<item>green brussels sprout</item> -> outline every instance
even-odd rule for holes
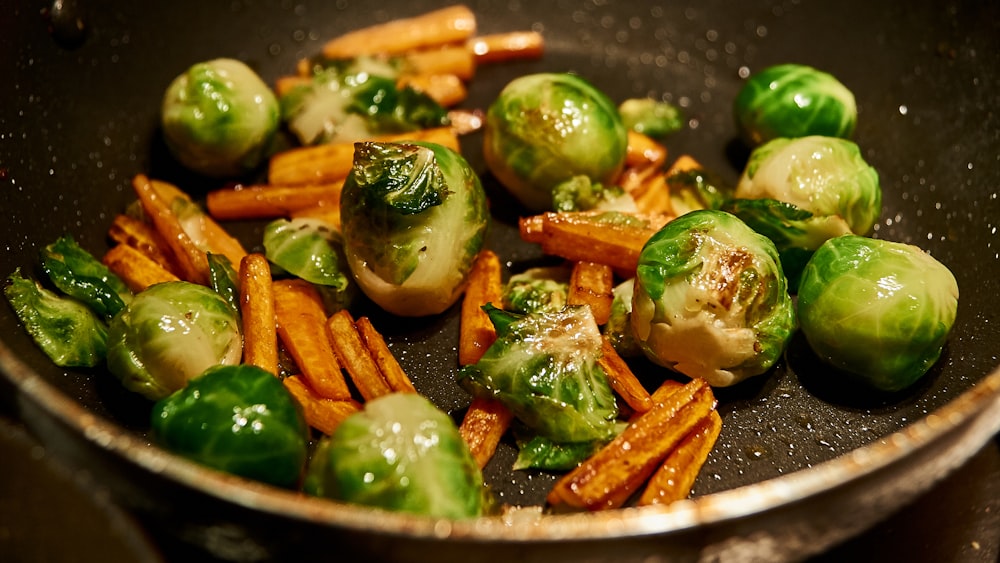
[[[265,157],[280,122],[280,109],[276,98],[269,88],[252,69],[240,61],[222,58],[195,64],[171,82],[162,101],[161,124],[167,146],[181,164],[197,172],[213,176],[230,176],[243,174],[256,168]]]
[[[627,129],[655,138],[663,138],[682,129],[684,125],[683,117],[679,108],[672,104],[650,98],[635,98],[626,100],[619,105],[618,110]]]
[[[339,61],[329,61],[314,68],[310,84],[294,88],[281,98],[281,112],[290,129],[303,145],[335,142],[349,142],[381,134],[400,133],[447,125],[449,121],[446,110],[430,97],[409,87],[397,88],[397,80],[400,74],[399,65],[392,60],[383,61],[367,57]]]
[[[486,506],[486,491],[481,472],[453,420],[424,397],[410,393],[394,393],[366,402],[364,410],[347,417],[330,436],[321,440],[309,466],[304,488],[308,494],[390,510],[440,518],[461,519],[481,516]]]
[[[107,363],[109,371],[121,380],[125,387],[152,400],[159,400],[181,388],[211,366],[238,364],[242,356],[242,339],[236,312],[224,298],[210,288],[189,282],[178,281],[156,284],[137,294],[126,308],[114,318],[109,327]]]
[[[132,297],[132,292],[120,278],[109,270],[106,266],[79,245],[72,236],[67,235],[46,246],[41,252],[42,266],[52,282],[58,289],[69,296],[79,300],[107,321],[125,307]]]
[[[309,428],[298,404],[279,379],[265,370],[251,365],[212,366],[181,389],[154,404],[151,415],[151,436],[153,441],[165,449],[208,467],[278,486],[291,488],[297,485],[305,469],[308,452]]]
[[[518,454],[512,469],[516,470],[535,469],[550,471],[567,471],[574,468],[598,451],[603,445],[604,441],[595,441],[564,443],[557,442],[545,436],[535,435],[528,439],[518,442]]]
[[[567,304],[569,291],[569,283],[571,275],[571,269],[567,267],[539,267],[528,269],[523,272],[512,275],[504,286],[502,296],[502,308],[507,311],[524,314],[538,312],[555,312],[560,310]]]
[[[360,289],[373,301],[387,311],[401,316],[421,316],[441,313],[458,300],[476,256],[484,244],[489,218],[486,196],[478,178],[464,158],[457,152],[441,145],[421,142],[391,143],[366,142],[356,144],[353,168],[345,182],[341,196],[341,222],[348,265]]]
[[[803,271],[797,301],[800,326],[810,346],[820,359],[877,389],[888,391],[902,390],[920,379],[939,358],[956,316],[959,292],[956,280],[948,268],[916,246],[846,234],[829,240],[815,252]]]
[[[212,253],[207,253],[207,260],[209,272],[209,283],[213,290],[221,296],[231,307],[242,327],[238,272],[228,258],[224,255]]]
[[[795,139],[775,139],[759,147],[752,152],[731,200],[722,208],[736,215],[755,230],[769,237],[775,244],[781,256],[786,273],[794,290],[801,269],[812,252],[828,239],[845,234],[863,235],[870,232],[881,213],[882,194],[877,171],[865,162],[857,145],[850,141],[831,137],[812,136]]]
[[[633,212],[637,212],[637,206],[634,198],[619,186],[613,185],[606,186],[602,184],[593,182],[588,176],[577,175],[555,186],[552,192],[552,210],[557,211],[582,211],[595,210]]]
[[[4,289],[5,296],[28,333],[43,352],[57,365],[63,367],[95,367],[104,361],[107,349],[108,330],[106,326],[90,308],[81,302],[69,297],[62,296],[42,287],[39,283],[24,277],[18,268],[8,276]]]
[[[832,75],[808,66],[797,64],[783,64],[769,67],[750,76],[735,99],[733,111],[740,133],[749,146],[753,147],[776,138],[795,138],[815,135],[846,138],[852,138],[856,126],[857,112],[854,94]]]
[[[484,157],[491,172],[523,205],[534,210],[550,210],[553,203],[552,191],[557,185],[575,176],[585,176],[594,182],[611,185],[623,168],[627,145],[627,130],[616,107],[610,99],[582,78],[571,74],[542,73],[519,77],[508,84],[488,109],[484,125]]]
[[[568,306],[558,311],[519,315],[486,304],[485,309],[496,328],[497,337],[478,362],[461,368],[458,376],[460,385],[474,396],[492,398],[500,401],[523,423],[538,434],[560,443],[608,441],[615,435],[618,410],[607,376],[598,363],[601,355],[601,334],[588,306]]]
[[[711,385],[719,387],[732,385],[752,376],[764,373],[779,359],[796,325],[795,313],[776,249],[770,240],[755,232],[733,215],[719,210],[697,210],[682,216],[668,223],[645,244],[641,252],[634,285],[632,323],[634,336],[648,358],[653,362],[693,378],[702,378]]]
[[[263,243],[267,259],[288,273],[318,285],[330,286],[340,290],[346,290],[349,283],[349,274],[344,271],[343,242],[341,234],[334,228],[322,220],[306,218],[280,219],[271,222],[264,228]]]
[[[610,315],[601,332],[607,337],[618,354],[623,357],[642,357],[643,353],[634,336],[631,323],[632,305],[634,290],[634,277],[614,286]]]
[[[720,209],[732,198],[732,188],[724,185],[720,179],[713,173],[702,168],[695,168],[688,170],[680,170],[671,172],[665,176],[672,209],[675,215],[679,216],[698,209]]]

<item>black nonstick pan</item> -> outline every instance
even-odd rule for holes
[[[467,108],[485,108],[509,79],[540,70],[573,71],[589,79],[615,100],[648,95],[674,102],[683,109],[688,125],[668,141],[671,158],[688,153],[731,183],[737,179],[748,153],[738,140],[730,106],[746,75],[769,65],[794,61],[827,70],[855,92],[860,111],[855,139],[880,176],[885,197],[874,236],[921,246],[954,272],[960,288],[958,319],[939,362],[915,387],[896,394],[877,396],[835,383],[799,337],[772,373],[717,392],[724,430],[688,500],[668,507],[542,517],[528,508],[509,518],[443,523],[312,499],[207,470],[148,445],[149,406],[101,370],[62,370],[52,365],[25,334],[9,306],[0,306],[0,390],[30,430],[48,446],[102,479],[123,505],[185,542],[227,560],[286,560],[312,552],[355,560],[707,560],[795,560],[817,553],[881,520],[962,464],[1000,429],[1000,116],[1000,4],[984,2],[778,1],[673,3],[558,0],[553,2],[470,2],[482,33],[530,29],[544,33],[547,51],[541,59],[480,68],[470,86]],[[130,179],[139,172],[176,183],[197,198],[220,184],[182,170],[168,155],[158,129],[159,102],[169,80],[195,62],[223,56],[242,59],[269,81],[292,71],[297,60],[317,53],[323,41],[351,29],[440,7],[436,2],[285,1],[175,2],[150,3],[79,0],[75,2],[17,2],[0,21],[0,212],[1,275],[19,267],[37,274],[38,249],[66,232],[97,254],[106,250],[109,220],[134,200]],[[419,391],[458,418],[470,400],[456,384],[457,308],[437,317],[402,322],[370,311]],[[478,133],[463,138],[463,149],[491,195],[495,218],[489,242],[511,271],[539,259],[539,249],[518,240],[516,218],[522,212],[485,170]],[[503,502],[539,506],[555,479],[554,475],[509,470],[516,450],[504,443],[484,474]],[[260,237],[261,225],[240,222],[231,228],[252,246]]]

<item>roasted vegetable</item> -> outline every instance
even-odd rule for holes
[[[114,318],[109,329],[107,358],[109,371],[121,380],[125,387],[152,400],[158,400],[185,386],[189,380],[200,375],[211,366],[239,363],[242,353],[242,339],[236,312],[226,300],[210,288],[187,282],[167,282],[154,285],[136,295],[126,309]]]
[[[508,84],[488,109],[484,127],[484,156],[490,171],[522,204],[534,211],[551,210],[553,203],[553,190],[561,183],[575,176],[586,176],[593,182],[611,186],[623,167],[627,145],[627,130],[613,102],[583,78],[570,74],[543,73],[519,77]]]
[[[169,85],[162,102],[161,123],[166,144],[181,164],[195,171],[212,176],[230,176],[243,174],[255,169],[266,156],[280,121],[280,112],[277,100],[270,89],[253,70],[240,61],[222,58],[195,64],[180,75]]]
[[[369,57],[340,61],[329,61],[324,65],[315,67],[311,82],[293,89],[281,98],[281,112],[290,129],[304,145],[354,141],[380,134],[399,133],[448,125],[447,111],[428,96],[409,87],[397,88],[399,73],[398,64]]]
[[[767,371],[780,357],[796,325],[795,313],[776,250],[770,240],[752,230],[733,215],[718,210],[702,210],[688,213],[668,223],[647,242],[641,253],[635,279],[631,320],[635,338],[651,361],[693,378],[702,378],[714,386],[728,386]]]
[[[82,302],[107,322],[124,307],[132,299],[132,293],[122,280],[92,255],[77,244],[73,236],[64,236],[46,246],[41,252],[42,266],[52,282],[60,291]]]
[[[881,213],[882,194],[877,171],[864,160],[857,145],[850,141],[829,137],[812,136],[796,139],[775,139],[753,150],[731,200],[723,205],[723,209],[732,212],[754,229],[772,240],[780,253],[783,266],[793,289],[797,286],[798,275],[811,253],[829,238],[851,233],[860,235],[869,234]]]
[[[330,437],[322,439],[312,458],[304,488],[310,494],[379,508],[440,518],[462,519],[482,515],[486,506],[486,492],[481,473],[452,419],[422,396],[411,393],[394,393],[367,402],[363,411],[345,418]]]
[[[23,276],[18,268],[8,276],[4,289],[4,294],[27,332],[47,356],[57,365],[63,367],[92,367],[104,362],[107,347],[108,330],[106,326],[94,312],[81,302],[46,289],[37,282]]]
[[[670,103],[650,98],[632,98],[624,101],[619,105],[618,109],[624,124],[629,129],[656,138],[663,138],[682,129],[684,125],[683,117],[679,108]]]
[[[637,208],[634,198],[620,187],[615,185],[604,185],[593,181],[587,176],[579,175],[558,184],[553,188],[552,199],[552,209],[556,211],[585,211],[594,210],[636,212]]]
[[[502,301],[501,308],[507,311],[524,314],[539,312],[553,312],[561,310],[567,303],[571,270],[565,267],[539,267],[529,269],[511,276],[503,288]]]
[[[846,234],[828,241],[812,256],[803,273],[798,295],[798,313],[803,334],[819,358],[875,388],[887,391],[901,390],[911,385],[927,372],[940,356],[947,336],[956,318],[959,290],[954,276],[948,268],[916,246]]]
[[[776,138],[792,138],[816,135],[846,138],[851,138],[856,127],[857,111],[854,94],[832,75],[808,66],[799,64],[782,64],[769,67],[750,76],[734,101],[734,115],[741,134],[748,145],[753,147]]]
[[[459,374],[459,383],[474,396],[494,398],[500,401],[522,422],[538,434],[560,443],[607,441],[614,436],[618,408],[606,375],[597,363],[601,353],[601,335],[588,306],[568,306],[558,311],[523,315],[512,313],[487,305],[485,309],[496,327],[497,339],[477,363],[463,367]]]
[[[279,379],[261,368],[249,365],[212,367],[192,380],[183,388],[154,404],[151,415],[152,440],[165,449],[209,467],[281,487],[296,487],[305,469],[308,450],[308,427],[298,404]]]
[[[483,248],[489,217],[485,193],[478,178],[461,155],[443,146],[431,143],[367,143],[357,144],[353,168],[343,187],[341,202],[341,222],[348,265],[361,290],[376,303],[388,311],[402,316],[420,316],[441,313],[457,301],[477,253]]]

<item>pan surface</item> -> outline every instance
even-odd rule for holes
[[[689,125],[667,141],[671,158],[688,153],[732,183],[739,176],[747,151],[737,141],[730,106],[746,74],[783,61],[808,64],[833,73],[853,91],[860,107],[856,139],[866,159],[879,171],[885,195],[876,237],[919,245],[953,270],[961,290],[958,319],[939,363],[912,389],[886,397],[835,384],[799,337],[772,373],[718,392],[724,432],[695,486],[695,500],[668,508],[546,518],[452,524],[386,514],[301,497],[207,471],[146,445],[149,407],[100,370],[63,370],[51,365],[21,329],[9,306],[0,307],[0,365],[6,377],[0,390],[12,396],[29,428],[70,456],[104,470],[127,505],[175,527],[177,534],[226,558],[256,560],[303,552],[317,538],[339,538],[360,555],[418,560],[460,558],[465,548],[490,544],[485,556],[543,559],[579,556],[629,558],[658,553],[693,559],[755,553],[793,559],[814,552],[863,529],[939,479],[977,450],[1000,426],[1000,307],[1000,235],[1000,5],[980,2],[751,2],[662,3],[595,1],[472,3],[482,33],[535,28],[546,37],[547,52],[541,60],[479,68],[465,107],[484,108],[509,79],[537,70],[577,71],[616,100],[651,95],[679,104]],[[197,196],[220,185],[181,170],[166,153],[157,128],[159,101],[168,82],[193,62],[224,56],[245,60],[269,82],[293,70],[296,59],[317,53],[323,40],[357,27],[431,10],[430,2],[246,1],[219,3],[76,2],[84,28],[79,36],[54,32],[39,3],[22,3],[0,22],[0,64],[9,78],[0,89],[0,234],[4,277],[18,265],[38,277],[37,250],[63,233],[73,234],[84,247],[101,254],[110,218],[134,199],[129,182],[137,172],[174,182]],[[369,313],[419,390],[458,418],[470,399],[455,385],[457,312],[404,323],[370,309]],[[520,210],[485,171],[478,135],[470,135],[462,147],[490,193],[495,219],[490,241],[512,272],[539,259],[537,249],[518,240],[515,224]],[[516,451],[505,443],[485,471],[488,481],[506,503],[540,505],[555,476],[509,470]],[[233,224],[249,248],[260,242],[261,224]],[[179,523],[173,514],[208,498],[207,508]],[[638,366],[644,378],[663,377],[649,366]]]

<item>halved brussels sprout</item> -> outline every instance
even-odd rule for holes
[[[107,362],[109,371],[121,380],[125,387],[152,400],[158,400],[185,386],[189,380],[200,375],[211,366],[238,364],[242,356],[242,339],[236,312],[224,298],[210,288],[189,282],[178,281],[156,284],[137,294],[126,308],[114,318],[109,327]]]
[[[304,488],[309,494],[390,510],[442,518],[463,519],[481,515],[486,505],[486,493],[481,472],[453,420],[424,397],[410,393],[394,393],[367,402],[363,410],[345,419],[328,438],[321,440],[309,466]]]
[[[776,245],[793,288],[797,285],[798,274],[811,253],[829,238],[851,233],[861,235],[869,233],[880,215],[882,195],[878,174],[863,158],[857,145],[850,141],[831,137],[812,136],[795,139],[775,139],[759,147],[752,152],[731,200],[723,205],[723,209],[735,214],[755,230],[769,237]]]
[[[750,76],[734,100],[734,113],[739,130],[745,141],[752,147],[776,138],[791,138],[815,135],[849,138],[854,134],[857,117],[857,109],[853,93],[832,75],[809,66],[798,64],[782,64],[769,67]]]
[[[294,88],[280,99],[282,115],[290,129],[304,145],[338,142],[350,142],[380,134],[399,133],[448,125],[447,111],[430,97],[409,87],[397,87],[400,70],[398,61],[377,59],[372,57],[360,57],[355,59],[328,61],[314,67],[310,84]]]
[[[558,311],[534,313],[524,315],[507,312],[487,304],[485,308],[496,329],[497,338],[477,363],[463,367],[459,374],[459,383],[474,396],[492,398],[500,401],[522,422],[540,435],[560,443],[607,441],[613,437],[618,409],[607,376],[598,364],[601,354],[601,334],[588,306],[567,306]]]
[[[404,316],[422,316],[440,313],[455,303],[462,291],[474,259],[483,246],[490,216],[485,194],[477,176],[459,153],[441,145],[421,142],[391,143],[364,142],[356,145],[353,169],[345,182],[341,197],[341,222],[348,265],[361,290],[374,302],[389,312]]]
[[[568,302],[569,284],[572,272],[571,267],[534,267],[522,272],[512,275],[504,286],[502,296],[502,308],[507,311],[524,314],[536,312],[553,312],[561,310]]]
[[[252,69],[238,60],[222,58],[193,65],[170,84],[162,101],[161,122],[165,140],[168,147],[181,164],[195,171],[212,176],[240,175],[255,169],[266,155],[280,121],[279,103],[271,90]]]
[[[89,308],[81,302],[46,289],[37,282],[23,276],[18,267],[8,277],[3,289],[5,296],[25,329],[39,347],[56,365],[64,367],[95,367],[104,361],[107,349],[108,329],[98,316]]]
[[[795,313],[775,246],[769,239],[755,232],[733,215],[718,210],[701,210],[688,213],[668,223],[647,242],[641,252],[635,280],[631,320],[636,341],[651,361],[693,378],[699,377],[716,387],[732,385],[752,376],[764,373],[779,359],[796,325]]]
[[[309,429],[298,404],[279,379],[267,371],[253,365],[214,366],[189,382],[187,386],[154,404],[151,414],[151,438],[163,448],[209,467],[282,487],[295,487],[303,474],[307,458]]]
[[[903,390],[921,378],[939,358],[948,334],[956,318],[959,290],[952,271],[917,246],[851,235],[846,235],[828,241],[815,252],[803,272],[798,295],[798,313],[803,334],[819,358],[877,389],[891,391]]]
[[[594,182],[610,186],[623,168],[627,144],[627,130],[616,107],[610,99],[581,77],[572,74],[542,73],[519,77],[508,84],[488,109],[484,127],[484,156],[490,171],[522,204],[533,210],[548,210],[552,208],[554,187],[575,176],[585,176]]]

